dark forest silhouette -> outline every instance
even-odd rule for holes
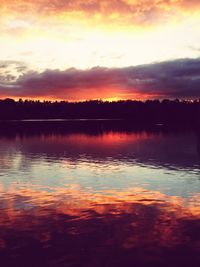
[[[200,124],[200,100],[192,101],[166,100],[158,101],[160,100],[148,100],[144,102],[140,101],[126,100],[128,101],[106,102],[99,100],[80,102],[75,102],[73,103],[64,101],[58,102],[25,100],[14,101],[13,99],[0,100],[0,120],[15,120],[38,119],[121,119],[130,120],[139,123],[175,123]]]

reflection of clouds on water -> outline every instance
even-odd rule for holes
[[[12,257],[8,258],[12,252],[20,263],[23,263],[35,255],[33,248],[49,256],[44,258],[44,266],[58,266],[66,266],[66,258],[71,258],[76,266],[90,266],[92,260],[94,266],[100,266],[99,261],[104,265],[107,261],[107,266],[115,266],[115,259],[119,260],[117,267],[125,263],[129,266],[134,262],[141,266],[148,266],[145,264],[155,264],[155,266],[170,266],[172,259],[175,266],[186,266],[190,262],[191,266],[199,266],[195,263],[200,263],[200,257],[196,253],[199,249],[198,235],[200,228],[199,222],[200,216],[200,198],[198,194],[186,202],[181,198],[167,196],[157,191],[149,191],[142,188],[130,188],[124,192],[115,190],[94,194],[89,190],[84,192],[79,185],[74,184],[65,188],[58,188],[50,193],[44,190],[32,189],[26,187],[18,188],[13,186],[5,193],[2,188],[0,201],[2,212],[0,218],[0,226],[2,234],[0,240],[1,251],[0,256],[1,262],[5,261],[12,262]],[[34,263],[28,263],[33,266],[41,260],[39,256],[34,259]],[[24,249],[28,250],[28,255],[24,254]],[[193,257],[188,259],[188,253]],[[59,262],[63,258],[63,262]]]
[[[197,150],[198,137],[192,132],[148,132],[102,131],[101,134],[76,133],[28,135],[17,135],[12,138],[0,137],[0,261],[4,267],[11,266],[41,266],[64,267],[68,266],[81,267],[119,267],[123,266],[130,267],[134,266],[141,267],[153,266],[162,267],[176,266],[187,267],[198,267],[200,263],[199,253],[200,211],[199,178],[199,156]]]
[[[39,186],[27,187],[26,184],[22,185],[15,185],[13,184],[5,191],[1,184],[0,191],[3,201],[15,204],[13,209],[21,210],[19,203],[23,203],[24,207],[27,205],[32,208],[36,207],[47,208],[49,207],[54,209],[61,213],[64,213],[81,217],[81,212],[87,210],[94,210],[99,213],[103,212],[113,205],[114,210],[118,210],[119,213],[129,213],[129,204],[136,204],[136,203],[144,205],[155,205],[159,207],[163,210],[171,211],[176,213],[176,212],[181,210],[181,216],[200,216],[200,194],[194,195],[186,200],[180,197],[166,195],[158,191],[147,190],[141,187],[128,188],[127,190],[107,190],[96,192],[94,193],[92,189],[88,188],[87,190],[83,188],[78,184],[71,184],[64,187],[54,187],[50,192],[48,189],[40,188]],[[4,208],[3,203],[1,208]],[[102,210],[103,205],[105,209]],[[22,206],[22,212],[24,209]]]
[[[0,138],[0,182],[7,188],[11,184],[18,182],[28,184],[30,187],[38,185],[45,188],[63,186],[66,184],[78,183],[85,188],[91,187],[93,191],[118,189],[125,190],[130,187],[135,187],[142,186],[147,189],[152,190],[158,190],[165,194],[184,197],[188,197],[199,192],[199,159],[197,151],[197,138],[194,132],[149,132],[145,131],[137,132],[130,132],[108,131],[97,135],[82,133],[74,133],[25,136],[17,136],[14,138]]]

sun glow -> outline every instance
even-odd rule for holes
[[[75,20],[74,15],[56,15],[52,19],[40,18],[32,21],[28,18],[15,18],[9,16],[5,16],[1,27],[3,31],[0,40],[0,56],[1,60],[14,60],[26,62],[34,69],[40,70],[48,68],[53,69],[66,69],[70,67],[85,69],[95,66],[116,67],[120,67],[143,64],[167,60],[175,58],[192,57],[198,56],[200,52],[193,48],[193,45],[200,42],[200,32],[198,26],[200,22],[199,16],[189,17],[181,21],[168,24],[158,25],[154,27],[144,28],[125,23],[122,28],[112,24],[105,28],[106,24],[97,24],[97,18],[88,18],[88,21],[93,20],[93,24],[83,20]]]
[[[3,65],[17,62],[21,66],[11,70],[8,75],[3,66],[0,71],[0,76],[5,76],[0,79],[0,96],[6,95],[7,91],[1,87],[5,80],[12,77],[14,81],[26,73],[41,73],[47,70],[58,70],[63,71],[73,68],[80,70],[88,70],[96,67],[121,68],[185,58],[198,58],[200,54],[199,44],[200,40],[200,5],[194,0],[189,5],[187,1],[129,1],[109,1],[105,0],[97,1],[54,1],[50,4],[49,0],[34,1],[30,0],[4,1],[0,2],[0,59]],[[136,99],[141,98],[141,94],[126,95],[131,92],[123,92],[116,87],[112,90],[113,95],[104,90],[101,91],[106,94],[100,96],[101,99],[110,101],[127,98]],[[76,92],[75,100],[88,99],[85,93]],[[63,99],[59,90],[57,96],[45,95],[44,98],[48,99],[52,98]],[[100,98],[98,94],[90,95],[91,99]],[[19,97],[30,97],[24,94]],[[143,93],[142,100],[146,97]],[[17,93],[12,97],[18,97]],[[38,94],[38,98],[44,97]],[[9,88],[10,84],[5,87]]]

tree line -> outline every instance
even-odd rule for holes
[[[134,121],[140,123],[148,122],[149,123],[200,123],[200,100],[190,101],[170,100],[166,99],[161,101],[157,100],[138,101],[132,100],[123,100],[114,102],[110,102],[98,100],[79,102],[55,101],[46,101],[20,100],[16,101],[12,99],[0,100],[0,120],[15,120],[38,119],[122,119]]]

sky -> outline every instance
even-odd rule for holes
[[[0,98],[22,98],[76,101],[94,99],[112,100],[127,99],[152,99],[175,98],[191,99],[200,98],[200,0],[194,0],[83,0],[0,0]]]

